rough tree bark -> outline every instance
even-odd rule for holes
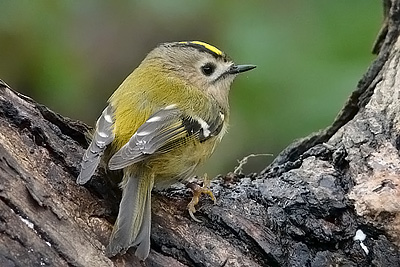
[[[106,179],[104,169],[100,169],[86,187],[75,185],[81,157],[87,144],[84,134],[90,128],[79,122],[64,118],[29,98],[14,91],[4,83],[0,83],[0,266],[310,266],[400,266],[399,236],[400,224],[400,155],[400,62],[400,0],[384,1],[386,19],[374,48],[377,56],[333,124],[325,130],[298,141],[288,147],[261,173],[248,176],[230,174],[213,181],[212,188],[218,200],[216,205],[205,199],[197,215],[204,221],[198,224],[187,215],[186,206],[191,196],[186,188],[177,186],[164,192],[153,194],[152,250],[146,262],[137,262],[131,250],[125,255],[108,259],[103,254],[118,207],[119,193],[117,186]],[[365,241],[354,239],[357,229],[366,235]]]

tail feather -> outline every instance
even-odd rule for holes
[[[127,171],[125,171],[123,181],[121,185],[123,192],[118,217],[113,229],[106,251],[107,256],[112,257],[119,253],[123,254],[132,246],[138,246],[135,254],[139,258],[143,260],[148,256],[150,249],[151,208],[151,193],[154,182],[154,177],[136,177]]]
[[[150,249],[150,245],[151,223],[151,189],[147,193],[143,215],[143,218],[140,229],[135,241],[132,245],[133,246],[139,245],[138,246],[135,253],[137,257],[144,260],[149,255]]]

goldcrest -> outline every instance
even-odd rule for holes
[[[151,51],[136,69],[132,72],[112,95],[96,124],[96,129],[91,143],[83,156],[80,173],[76,183],[85,184],[94,173],[106,148],[111,154],[107,165],[110,170],[123,170],[123,178],[121,183],[122,195],[117,219],[114,226],[106,252],[109,257],[119,254],[124,254],[131,246],[136,246],[135,255],[142,260],[147,259],[150,249],[151,215],[151,192],[153,187],[164,188],[174,183],[191,177],[198,166],[210,156],[226,132],[229,119],[229,105],[228,98],[230,87],[237,74],[253,69],[255,65],[235,65],[222,51],[211,45],[198,41],[186,41],[161,44]]]

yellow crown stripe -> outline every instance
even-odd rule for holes
[[[198,41],[191,41],[187,42],[179,42],[182,43],[191,43],[195,44],[200,45],[209,50],[218,55],[223,56],[223,52],[217,48],[211,45],[204,42]]]
[[[204,46],[207,49],[219,55],[223,55],[223,52],[221,51],[217,48],[211,45],[204,42],[198,41],[192,41],[192,43],[193,43]]]

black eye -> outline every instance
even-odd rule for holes
[[[202,73],[207,76],[209,76],[214,73],[216,66],[212,63],[207,63],[201,67]]]

